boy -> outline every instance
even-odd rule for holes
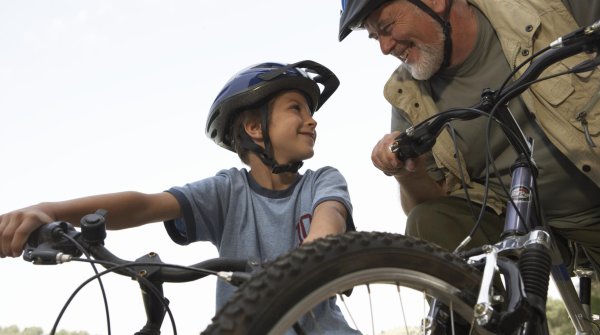
[[[302,161],[313,156],[317,124],[312,116],[340,85],[337,77],[327,68],[313,61],[303,61],[293,64],[263,63],[240,71],[230,79],[215,99],[207,119],[206,134],[220,146],[237,153],[250,170],[234,168],[218,172],[216,176],[154,194],[127,192],[99,195],[60,202],[43,203],[11,212],[0,216],[0,257],[18,257],[29,234],[42,224],[60,220],[78,224],[81,217],[100,208],[107,210],[107,228],[112,229],[130,228],[153,222],[163,221],[169,235],[176,243],[185,244],[197,241],[211,241],[217,248],[221,257],[244,258],[254,257],[263,260],[272,260],[281,254],[299,245],[330,234],[338,234],[354,229],[351,214],[352,209],[345,179],[335,168],[327,167],[298,174]],[[334,321],[335,329],[342,330],[347,326],[336,307],[321,306],[320,310],[325,319]],[[217,308],[223,304],[235,288],[224,282],[217,282]],[[304,69],[317,75],[311,78]]]

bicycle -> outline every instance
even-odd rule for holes
[[[599,334],[600,326],[592,320],[590,301],[592,270],[588,268],[576,268],[580,287],[578,295],[550,230],[546,225],[536,198],[535,167],[532,161],[532,145],[504,105],[535,82],[559,75],[538,78],[547,67],[561,60],[579,53],[596,53],[596,58],[588,60],[561,74],[590,71],[600,65],[600,21],[564,36],[529,58],[529,66],[519,78],[496,91],[484,90],[481,102],[471,108],[445,111],[407,130],[397,137],[393,149],[400,159],[416,157],[429,151],[448,122],[455,120],[467,120],[484,115],[502,125],[509,140],[520,155],[513,168],[511,190],[522,186],[531,196],[516,192],[507,205],[506,221],[500,242],[465,251],[451,253],[428,242],[401,235],[377,232],[352,232],[315,241],[280,257],[243,285],[217,314],[203,334],[257,334],[310,333],[301,328],[296,320],[313,317],[312,333],[319,333],[317,321],[311,314],[312,307],[335,296],[348,319],[359,329],[363,316],[369,331],[376,334],[375,321],[388,311],[399,321],[386,329],[394,334],[399,324],[405,333],[438,334],[548,334],[545,310],[550,274],[554,279],[577,334]],[[364,314],[363,306],[373,307],[372,292],[387,288],[394,300],[394,306],[388,299],[384,307]],[[413,297],[422,296],[418,305],[419,313],[414,313],[415,303],[408,307],[402,295],[406,292]],[[358,303],[359,313],[352,315],[349,298],[362,298],[363,293],[366,297]],[[405,319],[414,316],[417,320],[411,324]]]
[[[75,296],[88,284],[96,280],[99,282],[104,301],[107,324],[107,333],[111,334],[110,314],[103,284],[101,279],[105,274],[114,273],[128,277],[139,283],[147,321],[135,335],[159,335],[166,315],[168,315],[171,323],[173,334],[177,334],[177,327],[169,306],[169,300],[164,296],[163,283],[178,283],[189,282],[213,275],[234,285],[239,285],[250,277],[252,273],[260,269],[260,263],[252,259],[237,259],[221,257],[213,258],[188,266],[164,263],[156,252],[147,253],[134,261],[124,260],[111,253],[104,243],[106,236],[106,211],[98,210],[97,212],[84,216],[80,223],[81,228],[77,230],[70,222],[56,221],[40,227],[30,235],[24,248],[23,259],[38,265],[51,265],[74,261],[91,263],[96,274],[84,281],[70,296],[57,317],[50,334],[54,334],[65,311]],[[93,264],[101,264],[106,270],[100,272]]]
[[[148,319],[147,324],[136,334],[159,334],[165,315],[169,313],[175,334],[176,329],[162,290],[162,283],[196,280],[210,274],[240,285],[240,289],[217,314],[203,334],[281,334],[291,329],[300,335],[304,333],[297,320],[308,313],[316,304],[335,295],[349,307],[349,298],[365,298],[358,303],[361,307],[372,303],[368,294],[390,285],[394,295],[422,296],[419,315],[409,314],[417,319],[416,323],[403,322],[405,333],[450,334],[458,333],[547,334],[544,308],[550,273],[554,279],[578,334],[599,333],[591,317],[590,295],[591,269],[580,269],[580,297],[576,292],[549,230],[545,226],[535,202],[511,202],[507,207],[506,233],[499,243],[457,253],[451,253],[431,243],[402,235],[378,232],[353,232],[314,241],[263,265],[248,260],[213,259],[188,267],[162,263],[157,254],[151,253],[133,261],[121,260],[104,247],[105,231],[104,213],[100,211],[82,218],[80,233],[68,222],[56,222],[43,226],[30,237],[23,256],[25,260],[40,264],[55,264],[73,260],[87,261],[77,257],[89,252],[96,260],[87,260],[104,265],[108,270],[96,274],[80,286],[74,293],[91,281],[111,272],[134,278],[139,282]],[[549,47],[532,56],[533,60],[525,73],[510,85],[496,92],[487,90],[482,94],[482,103],[469,109],[447,111],[406,131],[398,137],[394,148],[400,158],[415,157],[429,150],[446,124],[455,119],[468,120],[485,113],[498,122],[507,126],[507,135],[517,150],[522,154],[516,165],[513,181],[523,182],[535,191],[531,145],[507,111],[494,115],[503,103],[516,96],[534,82],[544,69],[555,62],[581,52],[596,52],[600,46],[600,22],[563,37],[559,47]],[[374,319],[388,311],[394,312],[409,309],[402,298],[393,298],[399,303],[397,308],[386,305],[383,310],[346,316],[356,325],[362,322],[359,317],[366,316],[371,325],[370,330],[375,334]],[[588,71],[600,64],[600,57],[576,66],[572,71]],[[496,267],[502,276],[502,285],[494,281]]]

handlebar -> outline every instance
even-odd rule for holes
[[[540,74],[551,65],[564,59],[583,52],[589,53],[596,52],[600,49],[600,20],[587,27],[581,28],[558,39],[540,53],[531,63],[521,76],[505,88],[495,92],[487,89],[482,93],[481,101],[470,108],[446,110],[414,126],[409,128],[398,136],[390,148],[397,156],[399,160],[403,161],[410,158],[415,158],[430,151],[436,141],[437,137],[447,123],[453,120],[469,120],[480,116],[485,113],[490,115],[500,106],[523,92],[532,84],[536,82]],[[585,61],[565,73],[576,73],[589,71],[596,67],[600,64],[600,56],[597,55],[595,59]],[[516,134],[521,133],[511,116],[506,113],[499,113],[496,117],[498,121],[505,125]],[[528,146],[516,143],[515,148],[521,151],[527,151]],[[519,138],[511,141],[518,141],[522,144],[528,140]],[[529,157],[529,152],[520,152]]]
[[[163,295],[162,283],[177,283],[193,281],[211,275],[215,275],[233,285],[238,286],[250,278],[252,272],[262,266],[257,262],[251,260],[228,258],[223,257],[210,259],[188,266],[182,266],[163,263],[157,253],[151,252],[133,261],[121,259],[109,251],[103,244],[106,237],[106,223],[105,219],[106,211],[99,210],[95,213],[86,215],[81,219],[79,232],[71,223],[63,221],[53,222],[42,226],[32,233],[28,239],[24,250],[23,259],[34,264],[45,265],[59,264],[75,260],[84,260],[80,258],[83,254],[94,259],[89,262],[101,264],[106,270],[90,279],[97,279],[106,272],[113,272],[137,280],[140,286],[148,323],[136,334],[143,335],[149,335],[160,334],[160,329],[165,316],[168,311],[175,332],[175,325],[168,306],[168,301]],[[59,315],[54,327],[55,330],[61,316]]]
[[[191,265],[186,268],[173,268],[160,261],[157,254],[152,252],[134,261],[123,260],[112,253],[104,246],[104,240],[106,236],[104,215],[97,213],[87,215],[82,219],[81,232],[77,231],[72,224],[63,221],[55,222],[42,226],[32,233],[26,244],[23,256],[24,260],[40,265],[58,264],[70,261],[74,258],[79,257],[83,254],[82,250],[77,248],[77,243],[95,259],[107,269],[117,266],[122,266],[113,272],[126,276],[133,276],[131,271],[127,271],[127,266],[139,268],[135,263],[157,263],[153,266],[148,266],[147,272],[152,272],[156,278],[163,282],[186,282],[196,280],[219,271],[237,271],[244,272],[248,271],[248,260],[225,258],[214,258]]]

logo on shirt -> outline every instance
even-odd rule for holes
[[[301,216],[299,221],[296,225],[296,229],[297,233],[300,243],[301,244],[307,236],[310,229],[311,220],[312,218],[311,214],[305,214]]]

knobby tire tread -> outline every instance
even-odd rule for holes
[[[212,319],[212,323],[202,334],[210,335],[217,334],[223,335],[266,334],[271,326],[278,321],[282,313],[292,307],[302,298],[316,287],[345,274],[366,269],[389,267],[417,270],[443,280],[461,290],[461,298],[472,305],[476,298],[476,292],[481,279],[481,273],[460,258],[434,244],[404,235],[380,232],[350,232],[342,235],[330,236],[299,247],[268,264],[250,280],[242,285]]]

